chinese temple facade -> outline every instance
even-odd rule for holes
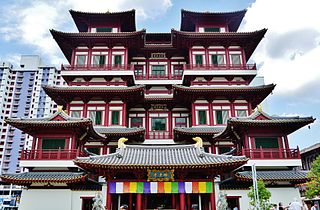
[[[43,86],[44,92],[61,107],[52,117],[27,119],[9,118],[5,122],[34,137],[32,149],[23,151],[20,164],[29,172],[3,175],[1,180],[26,187],[22,193],[20,210],[36,209],[91,210],[96,194],[102,194],[102,202],[107,210],[117,210],[124,204],[130,209],[173,209],[186,210],[193,209],[216,210],[220,192],[226,194],[229,208],[248,209],[249,202],[247,194],[252,182],[251,165],[255,164],[258,178],[264,181],[272,193],[271,203],[290,202],[293,197],[300,197],[296,185],[307,180],[306,172],[297,170],[301,165],[299,148],[290,148],[287,136],[300,128],[313,122],[313,117],[286,117],[270,116],[257,107],[274,90],[275,84],[252,85],[257,73],[256,65],[246,63],[266,33],[266,29],[249,32],[237,32],[246,11],[217,13],[181,11],[181,28],[167,33],[148,33],[144,30],[137,31],[135,24],[135,11],[112,13],[88,13],[69,10],[79,32],[69,33],[51,30],[53,37],[70,64],[61,66],[61,73],[68,86]]]

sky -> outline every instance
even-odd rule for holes
[[[294,116],[311,116],[320,119],[320,71],[317,63],[320,59],[320,28],[318,8],[318,0],[195,0],[81,0],[1,0],[1,11],[5,11],[0,14],[0,61],[9,61],[17,66],[21,54],[37,54],[41,56],[45,63],[59,67],[61,63],[68,63],[49,32],[49,28],[69,32],[77,32],[76,28],[69,13],[69,9],[91,12],[121,11],[135,9],[136,13],[137,31],[144,28],[149,32],[169,32],[172,28],[180,29],[180,9],[196,11],[232,11],[246,9],[248,10],[240,27],[239,31],[252,31],[268,28],[266,35],[250,59],[248,63],[256,63],[259,68],[258,74],[264,76],[266,84],[275,83],[276,87],[272,94],[263,102],[263,108],[269,115]],[[313,144],[320,142],[320,124],[316,119],[316,122],[297,131],[289,136],[290,146],[304,148]]]

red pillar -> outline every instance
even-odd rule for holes
[[[216,206],[215,195],[215,190],[214,181],[211,182],[213,182],[212,187],[212,193],[210,193],[210,200],[211,210],[216,210]]]
[[[132,199],[132,195],[134,194],[130,193],[129,196],[129,210],[132,210],[132,203],[133,205]]]
[[[191,205],[190,194],[187,194],[187,209],[191,209]]]
[[[192,104],[192,111],[191,109],[192,113],[192,116],[191,114],[192,120],[192,126],[195,126],[196,124],[196,114],[195,105],[193,101]]]
[[[180,199],[180,210],[185,210],[185,194],[184,193],[180,193],[179,195]]]
[[[108,181],[107,186],[107,207],[106,205],[107,210],[111,210],[111,200],[110,185]]]
[[[122,108],[122,126],[127,126],[126,119],[126,103],[124,100]]]
[[[136,210],[142,210],[142,194],[138,193],[136,197]]]
[[[176,206],[176,199],[175,195],[177,194],[172,194],[172,208],[174,208],[175,210]]]
[[[83,117],[86,118],[87,116],[88,106],[87,102],[84,102],[83,111]]]
[[[213,110],[213,106],[212,108],[213,104],[211,100],[209,103],[209,125],[213,126],[214,124],[213,115],[214,117]]]

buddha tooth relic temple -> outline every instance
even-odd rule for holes
[[[22,151],[20,163],[25,172],[17,174],[3,174],[2,181],[24,186],[19,210],[91,210],[99,201],[107,210],[117,210],[125,204],[131,210],[151,209],[202,210],[216,210],[220,195],[225,193],[229,208],[249,209],[248,191],[252,183],[251,165],[255,164],[257,178],[264,181],[271,194],[270,203],[290,203],[294,197],[300,197],[297,185],[303,183],[308,179],[305,171],[300,171],[301,161],[298,146],[290,147],[287,136],[304,126],[314,122],[313,117],[282,117],[269,115],[262,110],[260,104],[275,88],[275,84],[265,84],[256,78],[257,72],[256,65],[247,63],[267,31],[263,29],[251,32],[236,32],[247,10],[231,12],[196,12],[181,10],[181,29],[164,33],[148,33],[144,30],[136,31],[135,10],[121,12],[89,13],[69,10],[79,32],[69,33],[54,30],[50,32],[70,64],[61,66],[61,73],[68,86],[43,86],[45,93],[60,106],[58,111],[50,117],[25,119],[9,117],[6,122],[33,137],[32,149]]]

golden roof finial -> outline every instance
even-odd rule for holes
[[[195,147],[203,147],[203,142],[201,137],[194,137],[192,138],[195,142],[196,140]]]
[[[257,108],[258,112],[260,112],[261,114],[262,110],[262,105],[260,104],[256,106],[258,107]]]
[[[123,137],[119,139],[118,142],[118,148],[125,148],[126,146],[124,142],[128,141],[128,139]]]
[[[64,111],[63,110],[63,106],[62,105],[58,105],[57,107],[57,111],[60,112]]]

